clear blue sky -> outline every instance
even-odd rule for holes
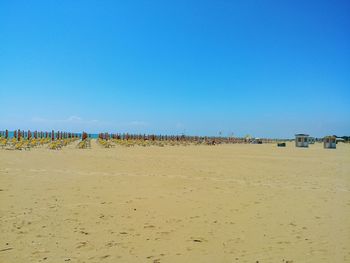
[[[350,1],[295,0],[285,1],[248,1],[86,1],[0,1],[0,129],[52,129],[95,132],[99,131],[156,133],[216,135],[221,131],[223,135],[233,134],[237,136],[248,134],[259,137],[290,137],[301,131],[319,137],[327,134],[350,135]]]

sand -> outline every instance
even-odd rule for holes
[[[339,144],[336,150],[324,150],[321,144],[311,145],[309,149],[295,148],[293,144],[287,144],[287,148],[278,148],[275,144],[247,145],[140,147],[127,148],[120,146],[108,149],[102,148],[93,141],[91,149],[80,150],[71,145],[59,151],[38,148],[27,151],[14,151],[0,150],[0,262],[214,262],[350,262],[350,145]]]

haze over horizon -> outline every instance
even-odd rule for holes
[[[174,1],[138,1],[128,2],[106,1],[1,1],[0,9],[0,129],[62,130],[76,132],[86,131],[90,133],[106,132],[206,135],[223,135],[290,138],[296,133],[308,133],[316,138],[331,134],[350,135],[350,2],[346,1]]]

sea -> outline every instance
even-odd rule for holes
[[[98,134],[92,133],[93,134],[88,134],[88,137],[94,139],[98,138]],[[14,131],[8,131],[8,136],[10,139],[14,137]],[[0,131],[0,137],[5,137],[5,131]],[[80,138],[82,134],[82,133],[74,133],[77,134]],[[27,131],[24,131],[25,135],[24,137],[26,138],[27,136]],[[49,137],[51,136],[51,132],[49,132]],[[33,138],[33,133],[35,132],[31,131],[32,132],[32,136]]]

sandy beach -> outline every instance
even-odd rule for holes
[[[293,143],[288,143],[286,148],[279,148],[274,144],[251,145],[247,144],[209,146],[124,147],[102,148],[93,140],[91,149],[78,149],[72,144],[60,150],[50,150],[45,147],[19,151],[0,150],[0,262],[6,263],[37,262],[249,262],[257,263],[274,262],[335,262],[350,262],[350,145],[339,143],[336,150],[326,150],[319,142],[306,149],[295,147]]]

